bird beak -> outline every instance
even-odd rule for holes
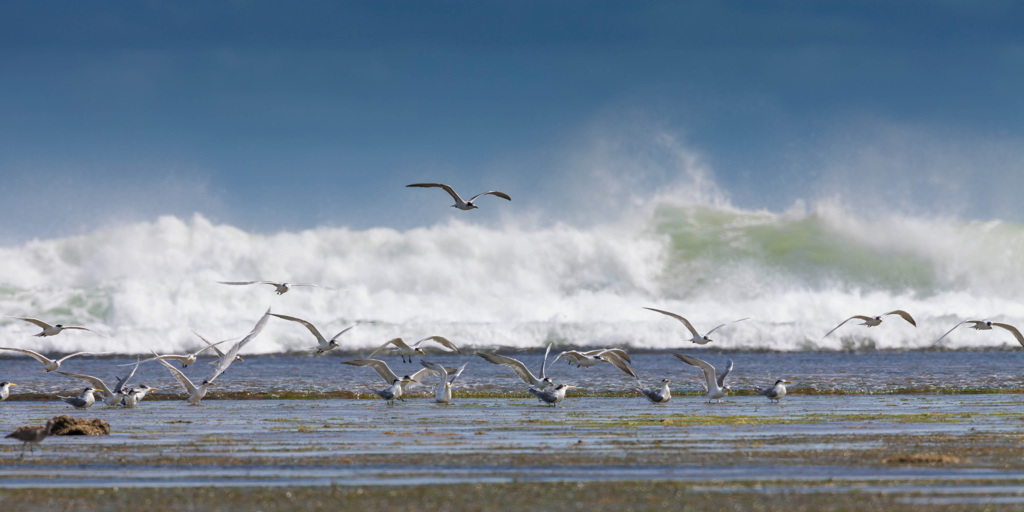
[[[793,382],[794,381],[789,381],[787,380],[783,382],[786,384],[792,384]]]

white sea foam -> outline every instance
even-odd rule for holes
[[[313,321],[327,337],[355,322],[361,324],[341,338],[343,346],[369,348],[398,335],[412,340],[440,333],[463,345],[539,347],[548,342],[578,345],[622,345],[647,348],[689,348],[681,323],[641,308],[646,305],[684,314],[702,331],[743,316],[752,318],[716,332],[717,347],[785,350],[836,349],[865,343],[881,348],[925,348],[960,319],[978,317],[1024,325],[1024,274],[1019,269],[1024,246],[1024,228],[1001,222],[968,222],[889,215],[857,216],[833,200],[797,206],[784,213],[739,210],[721,202],[704,206],[663,196],[614,222],[594,226],[482,227],[464,219],[412,230],[326,228],[256,235],[197,216],[187,220],[165,217],[76,237],[36,241],[0,250],[0,312],[92,327],[109,337],[74,331],[52,338],[33,338],[35,326],[5,318],[0,324],[5,345],[63,352],[88,349],[136,353],[175,352],[198,347],[191,327],[207,337],[221,339],[245,335],[266,308]],[[275,319],[247,350],[260,353],[304,350],[316,343],[301,325]],[[851,322],[824,341],[822,335],[853,314],[880,314],[896,308],[909,310],[918,320],[917,329],[894,317],[870,330]],[[1016,343],[1007,331],[974,332],[964,328],[950,336],[947,347],[997,346]],[[215,281],[254,279],[320,283],[340,291],[301,287],[279,297],[267,285],[227,286]]]

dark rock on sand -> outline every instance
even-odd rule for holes
[[[70,417],[71,416],[64,415],[53,418],[53,424],[51,430],[50,435],[109,435],[110,431],[109,424],[102,420],[98,419],[89,420]]]

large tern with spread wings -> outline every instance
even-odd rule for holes
[[[520,379],[530,386],[543,389],[549,385],[553,385],[553,381],[546,376],[546,363],[551,347],[550,343],[546,350],[539,377],[535,376],[522,362],[516,359],[488,352],[482,352],[476,355],[478,355],[490,363],[494,364],[507,366],[513,370]]]
[[[976,330],[990,330],[994,327],[999,327],[1012,333],[1020,344],[1024,347],[1024,337],[1020,331],[1015,327],[1009,324],[993,322],[985,320],[966,320],[957,324],[934,342],[937,343],[955,330],[955,329],[964,324],[973,324],[969,327]]]
[[[708,337],[715,331],[723,327],[731,324],[749,319],[750,318],[744,318],[730,322],[724,323],[715,327],[702,336],[687,319],[675,313],[648,307],[643,308],[666,315],[676,319],[683,323],[685,327],[689,330],[693,337],[688,341],[701,345],[707,344],[714,341]]]
[[[876,316],[855,315],[845,320],[827,333],[822,339],[826,338],[831,334],[849,321],[857,319],[865,321],[861,325],[869,327],[877,326],[881,324],[884,316],[893,315],[898,315],[912,325],[916,327],[916,323],[910,314],[902,310],[895,310],[884,314]]]
[[[431,183],[418,183],[407,185],[407,187],[438,188],[442,188],[451,195],[455,202],[452,206],[461,210],[469,210],[478,208],[474,201],[481,196],[486,195],[493,195],[511,201],[510,196],[502,192],[496,191],[489,191],[478,194],[467,200],[462,199],[451,186],[445,184]]]

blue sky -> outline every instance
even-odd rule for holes
[[[738,207],[780,210],[797,200],[837,197],[858,206],[1024,222],[1018,194],[1024,184],[1024,54],[1024,4],[1009,2],[247,2],[4,2],[0,5],[0,214],[0,242],[75,234],[114,223],[196,213],[257,232],[329,226],[410,228],[459,215],[440,191],[404,189],[405,183],[445,181],[470,194],[494,187],[512,194],[513,204],[492,204],[468,214],[482,222],[497,222],[521,211],[541,216],[561,214],[547,205],[599,168],[623,179],[629,195],[678,182],[682,173],[665,144],[694,156]]]

